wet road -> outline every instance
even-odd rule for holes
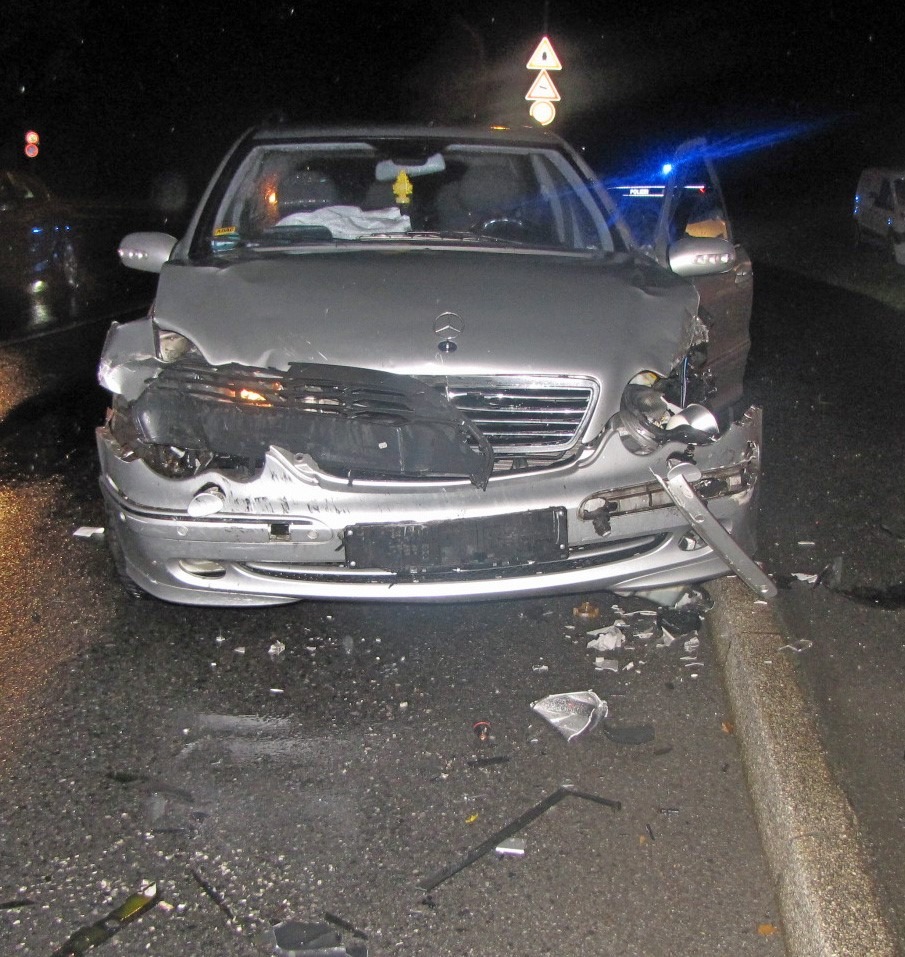
[[[344,944],[367,946],[369,954],[467,954],[758,955],[783,953],[782,938],[715,662],[705,635],[697,652],[638,639],[621,654],[622,673],[595,672],[586,632],[614,619],[610,595],[449,606],[396,606],[313,603],[256,611],[195,609],[130,599],[116,584],[103,542],[73,538],[73,529],[103,523],[90,436],[100,412],[65,404],[24,423],[0,447],[0,585],[5,596],[0,649],[0,953],[45,954],[147,883],[156,883],[163,902],[102,946],[111,954],[267,954],[266,929],[275,921],[341,919]],[[529,709],[544,694],[590,688],[608,700],[613,729],[653,725],[655,738],[640,745],[617,744],[603,727],[570,744]],[[524,826],[525,857],[500,859],[493,851],[425,894],[428,878],[455,863],[565,784],[621,804],[621,810],[572,796]],[[600,619],[578,620],[572,611],[585,598],[602,608]],[[481,743],[471,729],[477,719],[491,722],[491,738]]]

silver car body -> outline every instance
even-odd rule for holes
[[[736,410],[747,347],[751,262],[729,239],[679,238],[658,253],[639,250],[585,163],[557,137],[535,131],[414,129],[306,130],[280,127],[249,132],[223,161],[181,242],[155,233],[126,237],[120,250],[124,263],[160,273],[157,297],[149,318],[111,328],[98,376],[111,395],[111,412],[97,437],[111,546],[122,576],[159,598],[192,604],[267,605],[307,598],[454,600],[594,589],[647,593],[728,573],[726,559],[693,530],[659,480],[678,459],[692,460],[702,474],[693,487],[741,549],[752,549],[761,437],[759,410]],[[468,176],[480,182],[481,209],[470,210],[461,184]],[[503,169],[521,184],[515,192],[498,178]]]

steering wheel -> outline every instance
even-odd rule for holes
[[[526,239],[529,231],[527,224],[521,218],[505,216],[493,216],[472,227],[471,232],[496,238],[520,241]]]

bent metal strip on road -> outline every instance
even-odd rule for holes
[[[757,601],[737,578],[714,581],[708,587],[716,602],[708,620],[722,668],[764,849],[776,888],[787,946],[792,957],[840,957],[846,955],[893,957],[899,952],[883,913],[852,809],[828,766],[820,738],[788,653],[779,649],[789,641],[769,604]]]

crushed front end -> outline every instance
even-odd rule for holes
[[[692,485],[711,513],[744,550],[754,545],[754,509],[760,465],[761,417],[756,408],[721,426],[702,413],[707,382],[688,374],[688,356],[678,361],[673,377],[639,374],[625,389],[620,409],[601,421],[599,382],[581,375],[413,376],[338,366],[299,363],[283,370],[210,365],[190,351],[162,362],[150,320],[113,328],[101,365],[101,381],[112,393],[111,410],[97,437],[111,546],[122,574],[156,597],[189,604],[268,605],[308,598],[455,600],[592,589],[647,592],[727,574],[727,562],[690,526],[659,481],[677,461],[692,461],[701,475]]]

